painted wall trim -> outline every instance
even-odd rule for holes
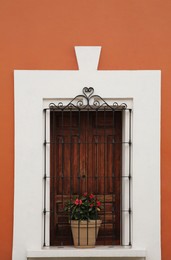
[[[27,251],[27,257],[29,258],[42,257],[58,257],[56,258],[63,257],[69,258],[76,257],[113,257],[111,258],[120,257],[129,257],[127,258],[134,257],[138,257],[143,258],[141,257],[146,257],[146,250],[144,249],[128,249],[118,248],[114,250],[113,249],[112,247],[107,247],[100,246],[94,249],[87,249],[85,250],[72,248],[70,247],[56,249],[54,248],[45,250],[31,251]]]
[[[97,70],[99,61],[99,59],[101,51],[101,47],[99,46],[76,46],[75,49],[77,60],[79,70],[84,70],[88,71]]]

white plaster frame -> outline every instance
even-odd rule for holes
[[[90,252],[85,250],[79,252],[72,249],[54,250],[49,250],[49,256],[47,250],[42,249],[43,225],[43,131],[43,103],[45,99],[71,98],[79,94],[84,86],[93,87],[96,93],[105,98],[133,99],[133,162],[132,166],[133,174],[133,196],[132,200],[133,214],[133,247],[129,250],[119,249],[119,255],[120,259],[135,257],[138,259],[146,258],[148,260],[161,260],[160,229],[160,121],[161,75],[160,71],[98,71],[97,68],[101,47],[76,47],[76,54],[79,67],[79,71],[15,71],[14,76],[15,98],[15,171],[14,204],[13,260],[22,260],[28,257],[32,259],[38,257],[63,257],[67,258],[72,255],[72,257],[88,257],[90,253],[95,257],[112,257],[117,259],[118,253],[116,248],[110,249],[110,256],[108,249],[103,248],[98,256],[98,248]]]

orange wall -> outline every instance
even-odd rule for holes
[[[129,69],[162,69],[162,144],[161,149],[162,165],[161,169],[162,189],[162,260],[170,260],[170,254],[171,228],[170,222],[171,216],[171,191],[170,187],[171,179],[171,130],[171,109],[170,105],[171,93],[171,0],[77,0],[0,0],[0,113],[1,122],[0,133],[0,242],[0,260],[11,260],[12,248],[13,199],[14,185],[14,90],[13,69],[46,69],[50,70],[71,69],[77,69],[73,46],[78,45],[100,45],[103,47],[100,63],[100,69],[124,70]]]

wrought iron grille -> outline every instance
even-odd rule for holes
[[[71,220],[76,219],[87,220],[87,235],[88,231],[89,219],[95,219],[96,226],[95,230],[97,238],[96,245],[118,245],[131,246],[132,235],[131,234],[132,213],[131,204],[131,148],[132,144],[131,137],[131,117],[132,111],[125,103],[119,104],[115,102],[112,104],[106,102],[103,98],[98,95],[94,95],[94,88],[83,88],[83,94],[79,95],[74,98],[67,104],[60,102],[58,104],[50,103],[48,108],[44,109],[45,126],[44,135],[44,208],[43,212],[44,226],[43,246],[58,246],[73,245],[73,239],[71,231]],[[80,206],[78,202],[84,203],[84,199],[85,193],[92,197],[93,195],[93,205],[89,205],[89,209],[85,207],[86,214],[82,213],[84,207],[81,208],[81,213],[76,214],[72,214],[71,209],[67,211],[66,208],[68,201],[72,201],[78,212]],[[97,214],[102,223],[97,237]],[[80,228],[78,228],[78,245],[80,245]],[[94,215],[90,214],[94,208]],[[88,234],[86,241],[88,245]],[[46,130],[50,128],[49,132]]]

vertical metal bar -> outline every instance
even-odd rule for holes
[[[96,107],[95,116],[95,139],[93,143],[93,135],[92,138],[92,154],[93,152],[93,146],[95,141],[95,172],[92,172],[92,186],[95,180],[95,186],[94,184],[95,189],[95,193],[96,199],[97,201],[98,187],[98,139],[97,135],[98,131],[97,132],[98,118],[98,110]],[[95,239],[97,236],[97,216],[98,214],[96,209],[96,213],[95,228]],[[92,170],[93,168],[93,157],[92,159]],[[94,131],[94,129],[92,126],[92,131]],[[92,119],[93,120],[93,116]],[[93,125],[93,121],[92,122]],[[93,177],[94,175],[94,179]],[[94,132],[93,133],[94,135]]]
[[[132,113],[131,115],[132,110],[130,108],[129,110],[129,243],[130,247],[132,243],[131,241],[132,239],[131,230],[132,232],[131,228],[132,230],[131,221],[132,221],[131,218],[131,212],[132,214],[131,205],[131,176],[132,164],[131,166],[132,162],[132,156],[131,152],[132,152],[131,150],[132,142],[131,138],[132,134],[132,130],[131,126],[132,122]]]
[[[86,171],[85,173],[88,179],[90,178],[89,173],[89,166],[88,168],[89,164],[89,139],[90,123],[90,119],[89,108],[87,111],[87,124],[86,139],[86,169],[85,167]],[[88,185],[86,185],[87,191],[88,189]]]
[[[62,181],[62,206],[63,204],[64,194],[65,180],[64,176],[65,172],[64,168],[65,162],[64,164],[65,159],[65,155],[64,150],[65,150],[66,140],[64,134],[65,136],[64,130],[63,119],[64,121],[63,116],[63,110],[62,113],[62,177],[61,175]]]
[[[96,159],[95,164],[95,182],[96,192],[96,196],[98,193],[98,180],[99,182],[98,175],[98,126],[97,128],[98,124],[98,109],[96,109],[96,113],[95,126],[95,157],[96,155],[95,161]],[[97,222],[96,220],[95,230],[95,238],[97,235]],[[96,218],[97,220],[97,214],[98,214],[96,210]]]
[[[115,243],[115,232],[114,223],[115,221],[114,214],[116,214],[115,211],[115,206],[114,195],[116,199],[115,190],[115,186],[114,182],[118,180],[115,179],[114,162],[115,146],[115,111],[113,108],[112,113],[112,225],[113,223],[112,228],[112,237],[113,235],[112,241],[112,245],[116,244]]]
[[[44,208],[43,212],[44,216],[44,238],[43,245],[45,248],[46,244],[46,109],[44,109]]]
[[[78,176],[77,174],[78,182],[78,194],[80,197],[80,187],[81,189],[80,180],[80,176],[81,178],[80,173],[80,158],[81,160],[80,156],[80,152],[81,138],[81,112],[79,108],[78,117],[78,157],[77,155],[78,161]]]
[[[96,126],[94,127],[96,127],[95,132],[96,133],[95,136],[95,157],[96,155],[95,162],[95,174],[96,190],[96,194],[98,194],[98,180],[99,182],[98,175],[98,127],[97,129],[98,123],[98,109],[96,109],[96,118],[95,122]]]
[[[105,235],[104,239],[104,243],[106,246],[106,111],[104,106],[104,120],[103,118],[104,122],[104,231]]]
[[[78,115],[78,157],[77,155],[78,161],[78,176],[77,174],[78,182],[78,194],[80,198],[80,152],[81,136],[81,116],[80,114],[81,112],[79,108]],[[78,246],[80,246],[80,222],[79,220],[78,231]]]
[[[56,166],[56,157],[55,159],[56,152],[55,154],[56,148],[56,134],[55,136],[56,125],[55,120],[56,116],[56,112],[54,108],[51,113],[53,117],[52,122],[52,131],[53,135],[52,136],[52,140],[50,140],[50,145],[52,145],[51,154],[51,155],[53,159],[53,165],[52,169],[53,169],[50,174],[51,175],[52,189],[52,202],[53,200],[52,206],[53,220],[53,226],[56,230],[56,223],[54,223],[54,222],[56,219],[56,213],[57,215],[56,208],[56,196],[55,192],[56,176],[57,178],[56,171],[57,171]],[[56,231],[57,230],[53,231],[53,237],[55,233],[56,235]]]
[[[120,160],[120,164],[119,168],[120,172],[119,180],[120,184],[120,195],[119,193],[120,199],[120,244],[123,245],[122,240],[122,235],[123,225],[122,216],[123,210],[122,212],[123,207],[122,200],[122,184],[123,180],[122,173],[122,160]],[[122,132],[121,134],[121,140],[119,140],[120,150],[120,158],[122,158],[122,142],[123,144],[122,140],[123,142],[122,137]],[[122,111],[118,113],[121,113],[122,117],[121,118],[121,122],[123,122],[123,110],[120,110]]]
[[[72,183],[73,185],[72,181],[73,175],[72,170],[73,164],[72,166],[73,161],[73,157],[72,146],[73,142],[72,144],[72,109],[70,109],[70,199],[71,201],[71,196],[73,192],[73,187]]]
[[[62,108],[62,177],[61,175],[62,181],[62,201],[63,203],[63,199],[64,185],[64,153],[65,145],[64,130],[64,112]],[[61,241],[61,246],[63,246],[63,241]]]
[[[86,156],[85,160],[86,164],[86,168],[85,166],[87,178],[91,177],[88,175],[89,171],[88,167],[89,161],[89,129],[90,125],[89,118],[89,108],[86,113],[87,113],[87,130],[85,134],[86,134],[86,145],[85,143],[86,147],[86,152],[85,156]],[[89,242],[89,234],[88,223],[88,219],[87,222],[87,246]]]
[[[71,197],[73,192],[72,181],[73,176],[72,171],[72,167],[73,159],[72,155],[73,157],[72,146],[72,108],[70,108],[70,200],[71,202]],[[70,239],[71,242],[72,240],[72,234],[70,233],[71,234]],[[71,221],[71,210],[70,212],[70,223]]]

